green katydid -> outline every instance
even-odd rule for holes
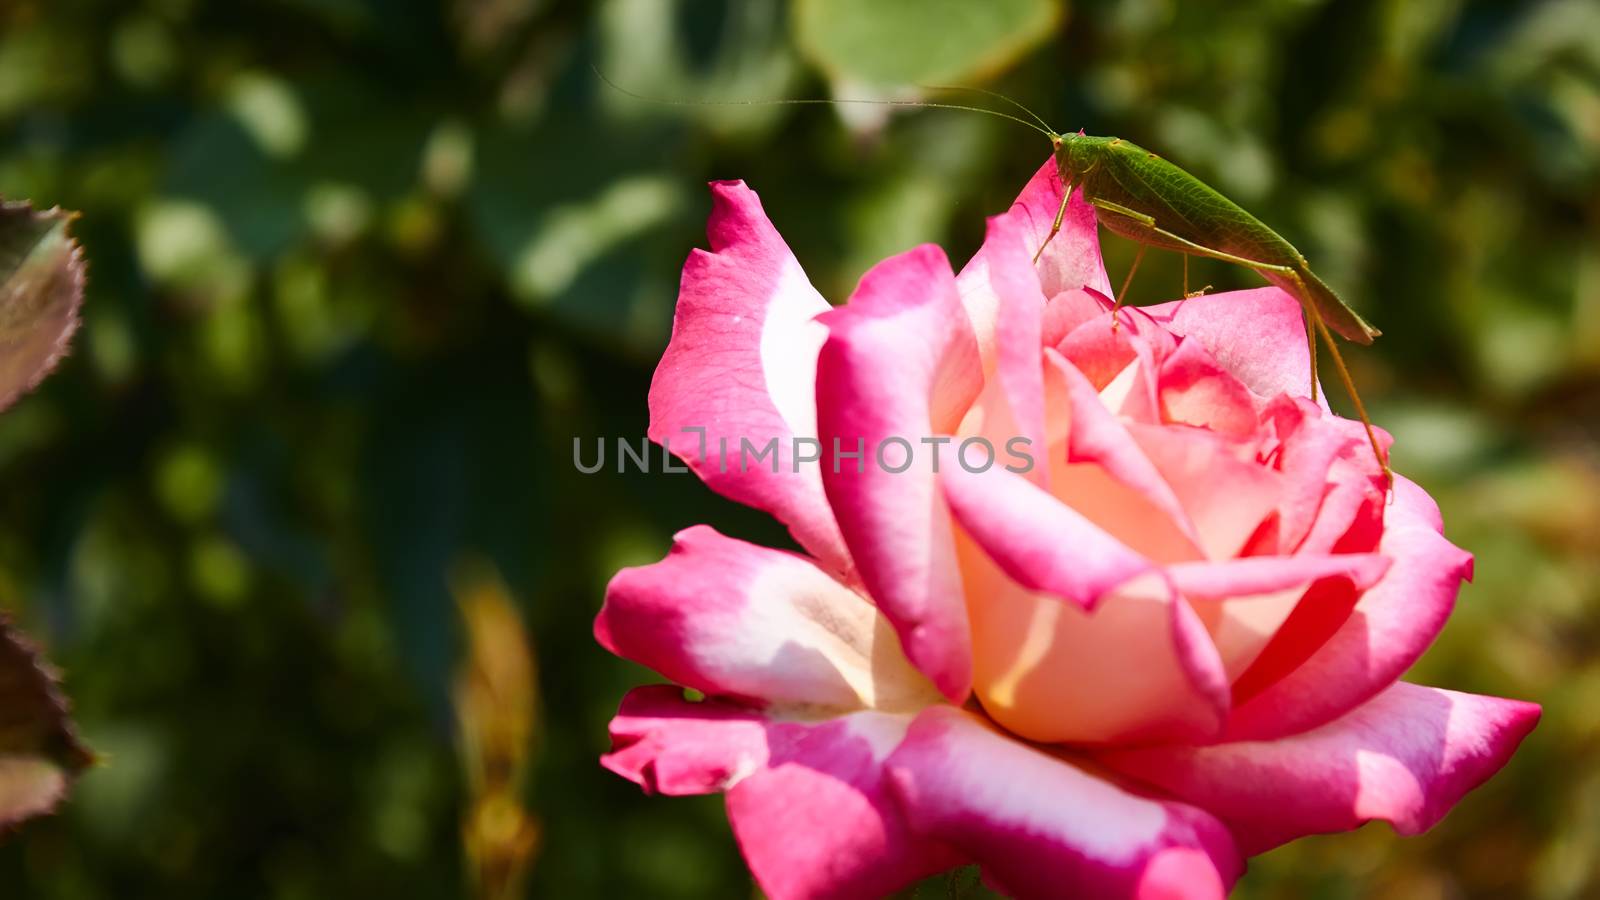
[[[1311,359],[1312,396],[1316,395],[1316,337],[1320,335],[1350,396],[1386,479],[1393,478],[1388,462],[1329,329],[1359,344],[1369,344],[1381,333],[1352,310],[1311,269],[1306,259],[1292,244],[1253,215],[1175,164],[1120,138],[1096,137],[1080,133],[1063,136],[1047,129],[1064,188],[1062,203],[1045,243],[1058,232],[1074,190],[1095,209],[1097,222],[1112,232],[1141,244],[1139,252],[1115,301],[1119,307],[1144,251],[1149,246],[1230,262],[1252,269],[1299,301],[1306,315]]]
[[[1361,318],[1312,272],[1305,258],[1289,242],[1245,210],[1187,172],[1158,155],[1119,138],[1092,137],[1081,133],[1065,136],[1050,134],[1063,184],[1075,187],[1095,209],[1098,222],[1113,232],[1143,244],[1235,263],[1255,270],[1300,301],[1310,315],[1314,313],[1339,334],[1357,343],[1368,344],[1381,333]],[[1065,197],[1050,236],[1058,230],[1066,208]]]
[[[1329,329],[1359,344],[1369,344],[1380,334],[1313,273],[1305,257],[1291,243],[1253,215],[1176,164],[1120,138],[1056,133],[1038,114],[1005,95],[979,88],[931,85],[929,89],[973,91],[1001,99],[1027,114],[1033,122],[993,109],[915,100],[789,99],[757,101],[673,101],[643,96],[615,85],[596,69],[596,74],[615,90],[646,101],[696,105],[834,104],[849,103],[958,109],[1004,118],[1043,133],[1050,140],[1063,188],[1062,201],[1052,226],[1035,259],[1061,227],[1071,197],[1075,191],[1095,209],[1097,221],[1112,232],[1139,243],[1139,250],[1114,302],[1119,308],[1146,249],[1151,246],[1178,252],[1187,256],[1216,259],[1250,268],[1298,300],[1306,316],[1313,399],[1317,393],[1317,340],[1320,336],[1353,403],[1386,480],[1392,482],[1392,470]]]

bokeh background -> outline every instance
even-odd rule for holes
[[[1256,860],[1239,897],[1582,897],[1600,894],[1600,52],[1600,6],[1589,0],[1255,0],[1214,4],[1153,0],[789,0],[5,0],[0,5],[0,195],[75,208],[93,271],[76,353],[44,387],[0,419],[0,598],[61,665],[86,739],[105,757],[58,816],[29,824],[0,847],[0,893],[25,898],[489,897],[475,873],[518,858],[532,868],[515,897],[751,897],[717,798],[649,799],[596,764],[616,700],[649,673],[604,655],[589,636],[605,580],[620,566],[658,559],[675,530],[696,522],[782,546],[782,529],[680,475],[579,475],[571,464],[573,437],[644,434],[647,379],[668,335],[679,265],[702,237],[709,178],[747,179],[824,294],[839,302],[870,263],[922,241],[939,241],[959,264],[1049,149],[1037,133],[976,114],[820,106],[673,106],[637,102],[601,84],[590,66],[641,92],[691,100],[893,96],[892,84],[960,81],[1009,92],[1061,128],[1124,136],[1174,159],[1286,232],[1386,335],[1372,348],[1347,351],[1375,418],[1396,435],[1395,464],[1440,499],[1451,538],[1478,555],[1477,579],[1413,679],[1543,702],[1546,718],[1509,767],[1426,836],[1400,841],[1383,826],[1299,843]],[[1177,258],[1151,253],[1133,289],[1140,303],[1178,291]],[[1193,278],[1221,289],[1254,284],[1250,273],[1197,262]],[[1133,248],[1107,237],[1112,277],[1126,270]]]

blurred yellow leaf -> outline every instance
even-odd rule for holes
[[[537,691],[533,652],[521,618],[498,576],[485,568],[471,566],[456,579],[455,593],[466,630],[466,656],[457,675],[454,696],[460,736],[460,753],[468,784],[469,806],[462,824],[464,846],[479,897],[485,900],[516,897],[536,850],[540,828],[521,802],[532,741]]]

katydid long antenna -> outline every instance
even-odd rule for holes
[[[1025,110],[1037,120],[1038,124],[1004,112],[980,107],[906,99],[824,98],[788,98],[745,100],[716,100],[667,98],[645,95],[621,86],[610,79],[596,66],[591,65],[591,69],[600,80],[617,92],[645,102],[678,106],[764,106],[787,105],[825,105],[848,104],[947,109],[978,113],[1012,121],[1053,139],[1058,136],[1039,117],[1016,102],[995,93],[975,88],[969,89],[999,97]]]
[[[950,85],[919,85],[922,89],[955,92],[959,91],[976,93],[988,96],[1002,101],[1021,111],[1038,123],[1046,132],[1050,136],[1055,137],[1057,133],[1046,120],[1024,104],[1009,96],[997,91],[974,86]]]

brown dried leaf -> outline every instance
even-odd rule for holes
[[[68,235],[67,226],[76,215],[57,209],[36,212],[28,203],[0,201],[0,411],[38,384],[64,354],[78,323],[78,311],[83,295],[86,268],[78,244]]]
[[[65,793],[74,775],[94,761],[91,753],[81,744],[70,718],[68,705],[58,686],[57,679],[29,641],[0,616],[0,827],[9,827],[25,819],[52,811]]]

